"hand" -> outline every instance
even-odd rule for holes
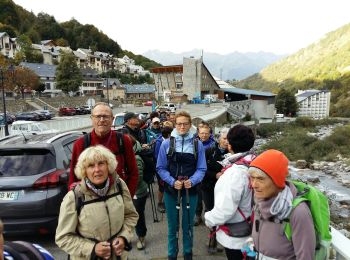
[[[109,259],[111,256],[111,250],[110,243],[106,241],[102,242],[96,243],[95,250],[96,255],[105,259]]]
[[[218,172],[216,175],[216,179],[218,179],[222,176],[223,172]]]
[[[191,183],[190,179],[188,179],[184,181],[184,185],[185,189],[190,189],[192,187],[192,183]]]
[[[178,180],[176,180],[174,184],[174,188],[178,190],[181,190],[183,185],[183,182]]]
[[[124,238],[121,237],[117,237],[112,243],[112,245],[115,255],[120,256],[123,252],[125,247],[125,243]]]
[[[142,148],[144,149],[149,148],[149,145],[147,144],[142,144]]]

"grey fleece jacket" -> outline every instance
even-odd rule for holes
[[[270,208],[275,198],[275,197],[265,200],[260,200],[256,201],[259,210],[255,210],[255,218],[252,235],[256,249],[259,252],[266,256],[276,259],[287,260],[314,260],[316,241],[314,227],[312,217],[309,209],[306,203],[301,203],[292,211],[290,219],[292,230],[292,241],[289,241],[284,234],[284,225],[282,224],[267,220],[273,215],[270,212]],[[296,196],[297,191],[294,185],[290,183],[287,183],[291,190],[294,197]],[[259,211],[261,215],[259,216]]]

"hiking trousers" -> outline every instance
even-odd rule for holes
[[[188,212],[186,206],[186,197],[184,189],[182,192],[180,216],[179,217],[182,228],[183,246],[183,255],[188,254],[192,254],[193,240],[193,225],[197,202],[197,194],[193,195],[189,194],[190,214],[190,225],[191,237],[189,234]],[[177,201],[177,197],[165,191],[164,194],[164,200],[165,204],[168,223],[168,257],[177,257],[177,243],[181,244],[179,240],[177,242],[176,233],[178,229],[177,211],[176,207]]]

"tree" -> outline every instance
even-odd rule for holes
[[[19,61],[24,61],[36,63],[43,63],[43,56],[40,51],[34,50],[32,47],[32,43],[30,39],[27,35],[23,34],[18,37],[17,42],[20,47],[20,52],[15,57],[16,64],[17,63],[21,62]]]
[[[71,91],[72,91],[74,92],[78,90],[82,83],[82,75],[76,63],[74,54],[72,53],[63,52],[62,55],[61,60],[56,70],[56,83],[57,81],[56,87],[67,93]]]
[[[279,91],[279,92],[276,97],[275,105],[277,112],[277,113],[281,113],[285,115],[288,115],[295,116],[298,109],[298,107],[296,99],[293,93],[290,91],[283,88]]]
[[[25,91],[37,90],[40,84],[39,77],[31,70],[27,68],[21,67],[16,67],[14,76],[13,77],[13,81],[11,85],[13,90],[16,91],[16,90],[20,92],[22,97],[23,100]]]

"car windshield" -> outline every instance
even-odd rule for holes
[[[11,149],[7,150],[0,150],[0,177],[24,176],[28,176],[35,175],[45,172],[54,168],[56,168],[55,156],[49,150],[45,149]]]
[[[119,126],[123,124],[124,122],[124,116],[117,116],[115,120],[114,126]]]

